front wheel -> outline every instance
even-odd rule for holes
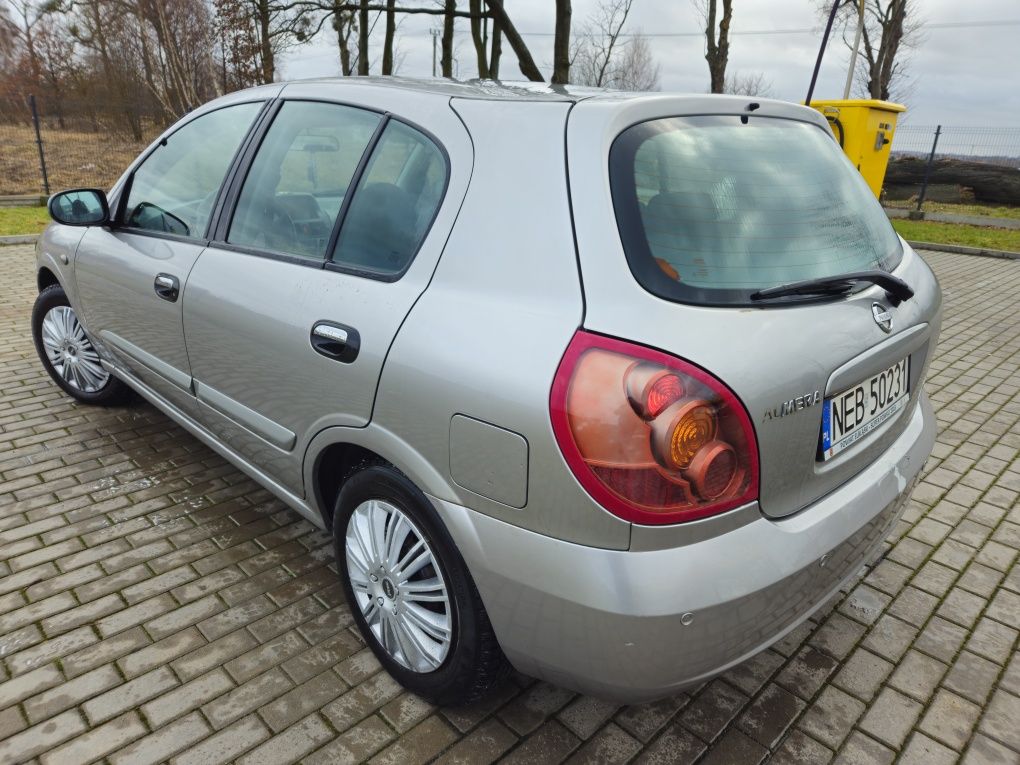
[[[37,352],[48,374],[65,392],[83,403],[103,405],[122,404],[129,396],[129,389],[102,367],[99,355],[84,330],[62,287],[57,283],[40,292],[33,307],[31,327]]]
[[[505,680],[510,668],[499,647],[481,599],[459,552],[422,492],[405,476],[387,464],[370,464],[347,479],[337,499],[333,530],[342,584],[355,619],[368,645],[394,678],[411,691],[439,705],[463,704],[479,699]]]

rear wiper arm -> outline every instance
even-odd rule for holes
[[[913,297],[914,291],[905,281],[884,271],[876,270],[869,270],[801,281],[760,290],[749,295],[752,301],[759,301],[791,295],[816,295],[839,294],[850,291],[855,284],[861,282],[870,282],[885,289],[890,301],[894,306]]]

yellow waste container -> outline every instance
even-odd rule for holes
[[[906,110],[906,106],[881,100],[852,100],[813,100],[810,105],[825,116],[835,136],[846,154],[861,173],[876,196],[880,196],[889,159],[892,139],[895,131],[898,114]]]

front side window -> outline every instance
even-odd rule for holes
[[[256,155],[243,185],[227,238],[230,243],[291,255],[322,260],[338,213],[358,165],[382,117],[377,113],[337,104],[293,101],[285,103],[271,125]]]
[[[402,273],[408,266],[419,248],[437,212],[446,187],[447,167],[445,157],[433,141],[419,131],[396,120],[391,120],[386,126],[360,180],[343,223],[332,258],[334,264],[386,277]]]
[[[199,117],[181,127],[161,143],[143,162],[133,174],[125,210],[124,223],[128,227],[198,238],[204,236],[217,194],[236,151],[261,107],[262,103],[246,103],[219,109]]]
[[[615,141],[610,152],[610,179],[617,222],[630,268],[638,282],[652,293],[669,300],[712,305],[751,304],[750,294],[765,287],[871,269],[893,270],[903,253],[894,230],[859,172],[855,170],[828,133],[816,126],[788,119],[721,115],[657,119],[628,128]]]

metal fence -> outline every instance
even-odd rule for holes
[[[919,211],[926,200],[939,202],[962,203],[971,202],[1020,206],[1020,127],[969,127],[904,125],[897,128],[893,139],[892,152],[884,188],[884,198],[891,203],[911,202]]]
[[[86,186],[108,188],[138,154],[167,126],[169,119],[152,116],[124,119],[121,114],[96,113],[94,100],[70,103],[67,99],[39,101],[26,94],[0,93],[0,197],[19,195],[46,195],[65,188]],[[921,206],[925,199],[943,202],[977,202],[1020,206],[1020,127],[1009,128],[902,125],[895,132],[883,198],[892,204]]]
[[[70,104],[45,104],[28,95],[0,93],[0,197],[23,195],[46,195],[65,188],[88,186],[108,189],[129,164],[166,126],[151,118],[136,120],[133,126],[81,110],[67,108]]]

